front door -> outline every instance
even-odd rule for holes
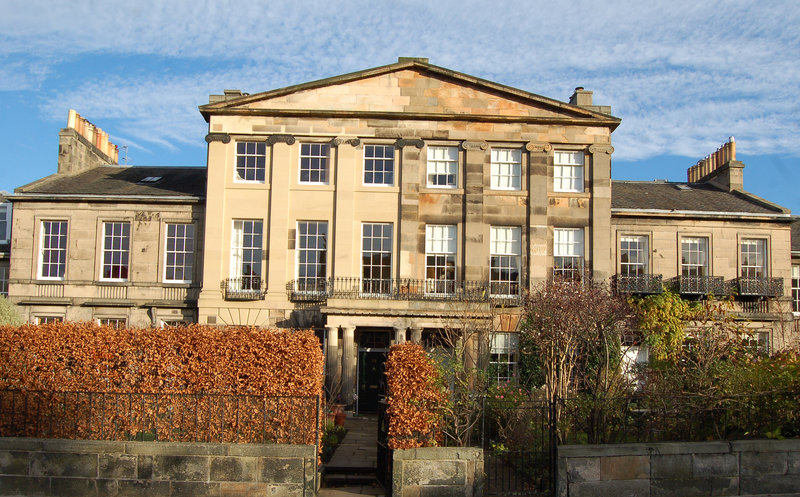
[[[358,413],[373,413],[377,412],[378,402],[385,393],[385,378],[384,374],[386,357],[387,353],[386,349],[359,349],[358,366]]]

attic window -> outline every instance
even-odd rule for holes
[[[161,176],[147,176],[139,181],[138,183],[141,184],[150,184],[159,182],[162,178]]]
[[[677,184],[675,185],[677,189],[687,191],[691,190],[691,188],[689,185],[685,184]]]

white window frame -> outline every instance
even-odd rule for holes
[[[796,314],[800,314],[800,265],[794,264],[796,265],[792,265],[792,296],[793,312]]]
[[[130,222],[126,221],[109,221],[103,223],[103,243],[100,281],[130,281],[131,254],[132,226]],[[106,269],[107,265],[110,269],[112,274],[114,274],[114,268],[125,268],[125,276],[106,276]],[[120,258],[119,262],[114,262],[115,254],[119,254]],[[111,237],[111,248],[106,247],[109,237]],[[114,247],[116,239],[119,239],[119,247]],[[111,256],[111,261],[107,264],[107,256]],[[121,231],[117,232],[116,228],[118,225]],[[111,227],[111,233],[107,232],[109,227]]]
[[[58,281],[64,281],[66,272],[69,226],[68,220],[41,220],[40,226],[37,279],[41,280]],[[45,267],[49,268],[55,265],[56,267],[63,266],[61,274],[55,276],[43,274]],[[51,228],[55,225],[58,225],[58,232],[48,231],[46,227]],[[53,242],[57,242],[58,246],[53,247]],[[59,245],[63,240],[63,247]],[[55,256],[57,261],[53,262],[54,256]],[[47,243],[50,247],[44,247]],[[59,260],[63,258],[63,262]]]
[[[579,279],[581,278],[585,263],[585,255],[584,232],[583,228],[554,228],[553,243],[553,252],[554,256],[553,271],[555,275],[568,276]],[[570,265],[564,264],[568,261],[573,261]]]
[[[115,328],[120,329],[127,327],[127,318],[123,317],[101,317],[96,319],[96,324],[100,326],[109,325]]]
[[[454,189],[458,188],[459,180],[459,154],[458,147],[454,146],[427,146],[427,153],[426,182],[428,188]],[[439,179],[443,177],[445,179],[445,183],[439,183]]]
[[[231,240],[231,258],[229,272],[230,278],[236,282],[232,285],[228,283],[228,288],[237,292],[252,292],[257,293],[261,291],[262,283],[263,265],[262,261],[263,253],[263,219],[234,219],[232,223]],[[245,264],[251,264],[250,274],[244,274]],[[249,258],[245,259],[245,254],[249,254]],[[249,227],[251,231],[244,231]],[[246,244],[247,240],[251,243]]]
[[[327,143],[320,143],[308,142],[300,144],[300,148],[298,168],[298,183],[308,185],[327,185],[330,181],[330,164],[331,146]],[[320,181],[311,181],[311,175],[315,172],[324,176],[324,180]],[[303,180],[303,176],[305,170],[310,179]],[[321,167],[315,167],[318,163]],[[308,162],[304,165],[304,160]]]
[[[492,190],[506,190],[517,191],[521,189],[522,153],[520,149],[512,148],[492,148],[490,154],[491,159],[490,172],[490,186]]]
[[[166,283],[187,284],[193,282],[194,254],[196,244],[195,237],[196,231],[193,223],[165,223],[164,242],[164,260],[162,277],[162,281]],[[180,269],[184,275],[189,278],[177,279],[174,278],[175,272]],[[174,234],[170,236],[170,227],[176,228]],[[183,226],[183,235],[179,236],[179,228]],[[174,263],[170,265],[170,255],[174,256]],[[172,274],[173,278],[169,278],[170,268],[173,268]],[[181,264],[176,263],[181,257],[184,262]],[[173,240],[173,248],[170,250],[170,241]],[[190,249],[186,248],[186,244],[190,244]],[[186,262],[188,258],[188,265]]]
[[[458,276],[456,254],[457,256],[457,225],[426,225],[426,240],[425,244],[426,252],[425,274],[426,278],[425,293],[430,294],[451,294],[455,292]]]
[[[490,294],[494,296],[514,296],[519,295],[521,272],[521,227],[490,226]],[[516,278],[511,277],[516,271]]]
[[[517,376],[518,351],[519,345],[519,337],[518,333],[499,332],[491,333],[490,344],[490,353],[489,360],[491,379],[495,384],[500,385],[516,382]]]
[[[2,265],[4,266],[0,266],[0,295],[7,297],[8,295],[9,273],[9,266]]]
[[[34,319],[36,325],[55,323],[61,323],[65,321],[65,317],[62,315],[37,315]]]
[[[763,238],[742,238],[739,243],[740,260],[739,263],[739,273],[742,278],[766,278],[768,275],[768,266],[767,262],[768,256],[767,240]],[[751,259],[755,257],[755,264]]]
[[[585,151],[557,150],[554,153],[554,176],[553,191],[558,192],[567,192],[580,193],[584,192]]]
[[[297,245],[295,269],[296,278],[295,285],[295,290],[301,293],[319,293],[325,291],[328,269],[328,255],[329,233],[327,221],[297,221],[296,230]],[[309,276],[308,268],[314,268],[314,276]],[[301,233],[301,225],[306,225],[305,233]],[[320,234],[320,228],[324,226],[324,233]],[[314,260],[309,262],[309,256],[313,256]],[[314,224],[314,233],[309,229]],[[300,270],[305,267],[305,271]]]
[[[379,223],[363,222],[361,232],[361,259],[362,293],[379,295],[391,293],[393,258],[393,225],[389,223]],[[383,258],[388,254],[388,266],[383,263]],[[372,264],[376,256],[378,264]],[[375,277],[376,269],[379,274]],[[369,255],[370,261],[366,260]]]
[[[236,141],[234,172],[234,182],[239,183],[256,183],[261,184],[265,183],[266,173],[266,142],[246,141]],[[251,170],[254,177],[251,179],[246,177]],[[244,177],[240,174],[240,163],[243,167]]]
[[[0,203],[0,225],[3,229],[0,233],[0,244],[5,244],[10,243],[13,216],[12,215],[12,204],[9,202]]]
[[[373,144],[365,144],[363,156],[363,185],[366,186],[390,187],[394,185],[396,173],[395,160],[396,149],[395,145]],[[376,175],[381,175],[384,181],[375,181]],[[379,150],[384,154],[379,156],[374,153]],[[390,175],[392,181],[386,181],[386,175]],[[372,174],[372,180],[368,182],[368,175]],[[373,169],[368,172],[368,165]],[[379,167],[380,171],[375,170]],[[385,155],[390,152],[389,156]]]
[[[626,276],[643,276],[649,274],[649,237],[645,235],[624,235],[620,237],[619,254],[620,267],[619,274]]]
[[[697,236],[681,237],[681,276],[695,278],[708,276],[710,273],[709,261],[710,263],[709,250],[710,243],[708,237]]]

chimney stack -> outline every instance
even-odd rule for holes
[[[736,147],[735,140],[732,135],[728,141],[721,146],[713,153],[700,160],[687,170],[687,182],[707,182],[719,187],[728,191],[743,190],[743,172],[744,164],[736,160]]]
[[[81,116],[74,110],[69,110],[67,127],[59,131],[59,142],[58,173],[65,174],[73,174],[102,165],[118,165],[118,147],[109,141],[108,134]]]

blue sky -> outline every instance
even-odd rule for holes
[[[0,190],[9,190],[55,172],[59,129],[65,126],[70,107],[109,133],[114,144],[126,145],[130,165],[205,165],[206,126],[196,107],[208,101],[208,95],[233,87],[252,93],[396,62],[398,56],[427,56],[432,63],[566,102],[576,85],[593,91],[595,104],[610,105],[623,124],[613,134],[613,178],[685,180],[687,168],[735,135],[738,159],[746,164],[744,181],[746,190],[800,212],[800,1],[681,1],[553,2],[497,0],[492,2],[441,1],[263,2],[178,0],[154,2],[4,0],[0,31]]]

